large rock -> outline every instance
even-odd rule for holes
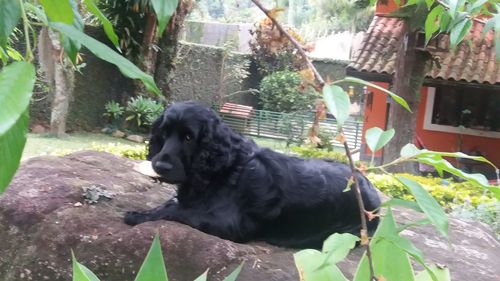
[[[16,177],[6,193],[0,196],[0,279],[5,281],[24,280],[70,280],[71,272],[70,254],[72,249],[79,260],[104,280],[111,281],[131,280],[144,258],[155,233],[160,234],[170,280],[192,280],[210,267],[211,280],[221,280],[241,262],[246,261],[239,280],[298,280],[291,250],[277,248],[262,243],[238,244],[211,236],[181,224],[166,221],[150,222],[131,227],[122,223],[124,211],[152,208],[160,204],[174,193],[173,187],[153,182],[147,177],[132,170],[133,161],[104,153],[94,152],[79,152],[63,157],[45,157],[33,158],[23,163]],[[404,233],[425,253],[429,263],[435,262],[451,268],[453,280],[464,280],[487,281],[500,279],[500,244],[485,226],[477,223],[468,223],[452,219],[450,227],[451,244],[440,238],[432,228],[424,227]],[[352,275],[362,250],[357,249],[340,265],[347,275]],[[112,200],[99,200],[94,204],[90,204],[83,198],[84,190],[87,195],[92,190],[106,193]],[[396,217],[405,221],[415,220],[417,215],[411,212],[396,211]]]

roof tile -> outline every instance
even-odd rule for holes
[[[454,50],[447,52],[440,52],[431,50],[430,53],[438,60],[439,64],[434,64],[427,74],[428,78],[460,81],[495,84],[500,82],[500,65],[496,60],[495,50],[493,46],[493,32],[491,31],[483,37],[482,32],[484,24],[480,22],[474,21],[471,30],[462,43]],[[368,72],[393,75],[395,71],[395,64],[398,44],[401,37],[403,20],[395,17],[375,16],[359,48],[353,52],[353,62],[347,67],[360,72]],[[449,36],[443,36],[438,43],[440,47],[449,47]]]

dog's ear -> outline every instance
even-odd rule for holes
[[[195,170],[207,173],[218,171],[225,167],[230,167],[237,156],[237,152],[234,149],[234,138],[239,138],[228,126],[224,124],[220,118],[214,113],[209,113],[205,119],[204,123],[200,129],[199,147],[192,165]]]
[[[148,151],[147,160],[150,161],[154,156],[160,152],[164,144],[164,140],[161,133],[161,127],[164,121],[164,114],[162,113],[159,118],[158,118],[153,122],[152,126],[151,135],[148,146]]]

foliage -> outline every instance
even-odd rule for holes
[[[135,125],[139,128],[143,128],[148,127],[158,118],[163,110],[164,106],[160,103],[156,101],[151,98],[142,96],[130,98],[126,106],[126,112],[127,114],[126,121],[135,121]]]
[[[311,109],[315,100],[315,95],[310,87],[304,87],[302,84],[302,80],[300,74],[290,71],[279,71],[265,77],[261,82],[260,87],[260,99],[264,110],[267,110],[281,112],[291,112],[308,109]]]
[[[303,158],[310,158],[323,159],[332,160],[344,163],[348,163],[348,159],[346,155],[342,152],[330,151],[309,146],[293,146],[292,145],[291,150],[299,156]]]
[[[260,72],[262,76],[270,75],[276,72],[285,70],[298,71],[307,69],[307,65],[305,61],[297,51],[296,47],[279,31],[269,19],[265,19],[256,24],[255,29],[251,30],[253,37],[250,43],[251,50]],[[305,43],[297,32],[290,28],[285,29],[299,42],[304,45]]]
[[[135,281],[168,281],[167,272],[166,270],[160,242],[159,235],[157,234],[154,239],[145,259],[136,276]],[[82,264],[77,261],[73,252],[72,253],[73,281],[99,281],[99,278],[90,270]],[[242,267],[242,264],[223,280],[227,281],[235,281],[240,272]],[[194,281],[207,281],[207,271],[206,271]]]
[[[147,154],[147,146],[134,146],[117,143],[109,143],[105,145],[92,144],[91,150],[100,151],[110,153],[118,156],[125,157],[130,159],[139,160],[146,160]]]
[[[498,238],[500,239],[500,201],[495,201],[497,202],[480,203],[476,206],[471,205],[470,203],[466,202],[466,204],[453,206],[451,212],[455,217],[462,219],[474,221],[479,221],[488,224],[496,233]]]
[[[402,176],[417,182],[421,185],[436,199],[438,203],[446,209],[450,210],[457,206],[468,205],[475,207],[481,204],[485,204],[494,202],[498,202],[494,195],[488,192],[480,185],[470,182],[457,182],[451,178],[445,179],[434,177],[426,177],[407,174],[398,174],[392,175],[369,173],[368,177],[379,190],[390,197],[408,200],[413,200],[413,196],[403,183],[397,180],[394,176]]]
[[[114,101],[109,101],[109,102],[105,104],[105,108],[106,112],[103,115],[109,118],[111,122],[115,123],[121,118],[125,111],[125,108],[121,106],[118,102]]]

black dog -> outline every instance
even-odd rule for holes
[[[234,132],[210,108],[194,102],[181,102],[168,107],[153,125],[148,158],[152,163],[154,169],[166,182],[178,185],[177,198],[170,200],[160,207],[144,212],[128,212],[125,217],[125,223],[135,225],[143,222],[164,219],[183,223],[207,233],[238,242],[261,240],[277,245],[298,248],[310,247],[319,248],[327,237],[335,232],[359,235],[360,227],[360,213],[353,189],[345,192],[351,170],[344,164],[319,160],[306,160],[289,156],[259,147],[252,141]],[[357,174],[366,210],[373,210],[379,207],[380,200],[376,191],[366,178]],[[367,223],[371,234],[378,224],[378,218]]]

